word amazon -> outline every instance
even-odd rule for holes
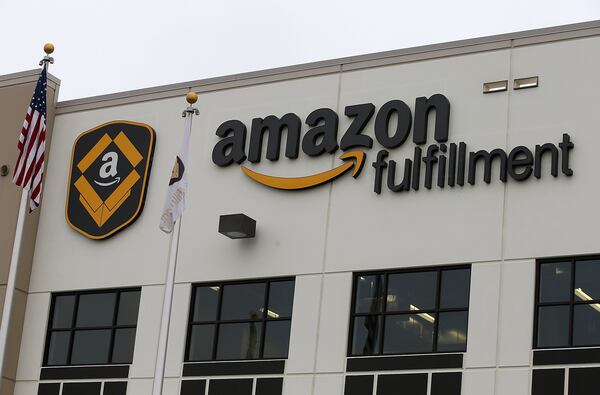
[[[271,161],[279,160],[284,130],[286,134],[284,155],[290,159],[298,159],[300,148],[305,155],[313,157],[325,154],[333,154],[340,149],[345,152],[340,157],[345,163],[325,172],[299,177],[279,177],[259,173],[241,165],[242,171],[252,180],[269,187],[286,190],[298,190],[317,186],[333,180],[351,170],[353,178],[359,176],[366,158],[365,150],[373,148],[373,138],[363,133],[374,116],[374,137],[383,148],[378,152],[372,165],[375,170],[374,192],[380,194],[385,177],[388,190],[395,192],[418,190],[421,185],[430,190],[435,185],[440,188],[462,186],[467,182],[472,185],[476,183],[478,167],[483,171],[483,182],[490,184],[493,163],[499,163],[499,181],[506,182],[509,177],[517,181],[524,181],[532,175],[537,178],[541,178],[543,158],[550,156],[550,172],[554,177],[558,177],[559,161],[561,172],[569,177],[574,173],[569,165],[570,150],[575,146],[566,132],[558,144],[548,143],[538,145],[532,150],[524,146],[518,146],[507,152],[502,149],[468,151],[465,142],[448,143],[450,112],[450,102],[443,94],[435,94],[430,97],[418,97],[415,102],[414,116],[409,106],[401,100],[389,100],[375,113],[375,104],[369,103],[346,106],[343,114],[352,121],[338,141],[339,116],[333,109],[325,108],[316,109],[307,116],[304,123],[311,128],[301,137],[302,120],[293,112],[280,117],[270,115],[265,118],[254,118],[251,123],[248,148],[246,152],[247,126],[239,120],[230,120],[223,123],[216,129],[216,135],[221,138],[214,147],[211,158],[216,165],[224,167],[234,163],[241,164],[247,160],[252,163],[261,162],[263,141],[267,137],[265,158]],[[390,150],[404,145],[412,130],[412,141],[415,145],[412,157],[404,159],[404,167],[401,171],[396,160],[387,160]],[[433,137],[436,143],[423,147],[428,141],[428,125],[433,125]]]

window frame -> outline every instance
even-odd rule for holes
[[[599,347],[600,343],[587,345],[573,345],[574,320],[575,306],[582,305],[600,304],[600,299],[595,299],[588,301],[576,301],[574,292],[575,288],[577,262],[596,260],[600,261],[600,255],[584,255],[580,256],[568,256],[538,259],[536,261],[534,308],[533,340],[532,349],[537,350],[559,349]],[[539,312],[541,307],[551,307],[553,306],[565,306],[569,307],[569,324],[568,345],[554,346],[538,346]],[[540,302],[540,289],[541,269],[542,265],[553,263],[569,263],[571,268],[570,289],[569,288],[570,296],[568,302]]]
[[[188,317],[186,339],[184,357],[184,363],[212,363],[238,361],[255,361],[278,360],[286,359],[289,355],[289,343],[290,339],[288,334],[288,356],[281,358],[263,358],[267,322],[290,322],[290,334],[293,315],[294,300],[292,299],[291,313],[289,317],[279,318],[270,318],[265,310],[263,317],[256,319],[246,319],[224,320],[221,319],[224,286],[233,285],[255,284],[260,283],[265,284],[265,295],[263,303],[263,307],[268,311],[268,306],[271,283],[292,281],[294,285],[294,297],[296,290],[296,279],[293,275],[292,277],[282,277],[238,280],[230,281],[221,281],[197,283],[192,284]],[[250,323],[261,323],[262,327],[260,338],[260,344],[259,357],[250,359],[217,359],[217,349],[219,337],[219,328],[221,324]],[[190,346],[192,330],[195,325],[214,325],[214,333],[212,347],[212,354],[210,359],[202,360],[190,360]],[[194,310],[196,297],[197,289],[204,287],[220,287],[216,310],[217,309],[216,319],[209,321],[193,321]]]
[[[459,265],[420,267],[384,270],[353,272],[352,285],[351,303],[347,349],[347,358],[370,357],[380,357],[410,355],[437,355],[441,354],[462,353],[466,352],[468,337],[468,327],[469,319],[470,297],[466,308],[440,308],[441,291],[442,281],[442,271],[448,271],[469,269],[469,295],[471,288],[471,270],[472,266],[469,264],[463,264]],[[420,313],[435,314],[435,320],[433,332],[433,344],[432,351],[425,351],[397,353],[384,353],[385,329],[385,320],[387,316],[402,315],[408,315],[412,313],[401,311],[387,311],[387,302],[389,278],[391,275],[417,273],[424,273],[427,272],[437,272],[436,288],[435,308],[419,310]],[[448,312],[467,312],[467,339],[465,342],[465,349],[460,351],[437,351],[438,344],[439,320],[439,314]],[[358,284],[358,278],[362,276],[371,276],[373,275],[384,275],[384,282],[382,286],[384,293],[384,298],[382,310],[376,313],[356,313],[356,308]],[[353,354],[352,349],[355,317],[368,317],[369,316],[381,317],[381,324],[378,330],[379,342],[378,352],[370,354]]]
[[[106,289],[93,290],[71,291],[52,293],[49,310],[44,349],[43,363],[42,367],[48,367],[52,368],[57,367],[94,366],[107,365],[129,365],[134,362],[112,362],[114,350],[115,336],[117,330],[122,329],[135,329],[134,346],[137,335],[137,326],[139,318],[139,309],[141,301],[141,287],[132,287],[130,288]],[[77,364],[71,363],[72,359],[75,333],[78,331],[89,331],[93,330],[111,330],[108,359],[107,363],[87,363]],[[112,326],[89,326],[78,328],[76,324],[79,303],[81,295],[95,295],[98,294],[115,294],[115,299]],[[135,325],[117,325],[121,294],[129,292],[140,292],[140,301],[138,304],[138,318]],[[51,335],[56,332],[69,332],[69,342],[67,358],[67,363],[54,365],[48,363]],[[57,298],[62,296],[75,296],[75,300],[71,320],[71,326],[68,328],[52,328]]]

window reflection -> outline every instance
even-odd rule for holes
[[[433,316],[424,313],[420,314],[411,314],[386,316],[384,335],[384,353],[406,353],[429,352],[433,351],[433,337],[435,320]]]
[[[546,307],[540,307],[538,317],[538,331],[537,335],[539,347],[550,347],[567,346],[569,343],[569,306],[550,306]]]
[[[255,359],[259,357],[260,343],[262,332],[262,323],[256,322],[248,322],[250,323],[230,324],[221,324],[219,330],[219,334],[217,350],[217,360],[223,360],[250,359]]]
[[[386,311],[412,311],[411,306],[415,306],[421,310],[426,310],[435,308],[437,292],[437,272],[431,271],[430,272],[410,273],[394,274],[389,276],[389,281],[386,301],[387,301]]]
[[[51,310],[50,322],[46,340],[47,344],[44,366],[132,363],[141,291],[137,289],[118,290],[93,292],[81,292],[53,295]]]
[[[365,276],[359,276],[357,281],[356,302],[355,312],[360,313],[374,313],[382,311],[383,301],[383,297],[384,275],[367,275]]]
[[[573,345],[580,346],[600,345],[600,305],[597,304],[574,305],[573,339]]]
[[[600,260],[588,260],[586,261],[580,261],[576,262],[575,277],[575,297],[579,300],[583,301],[600,300]]]
[[[286,358],[288,353],[292,308],[294,296],[294,279],[278,279],[243,283],[225,283],[194,286],[188,331],[189,335],[186,350],[186,361],[231,360],[240,360],[270,358]]]
[[[466,351],[467,324],[470,282],[470,267],[454,267],[412,271],[357,274],[355,278],[354,291],[354,310],[352,314],[350,356],[461,351]]]
[[[221,309],[221,318],[225,320],[237,320],[258,319],[262,318],[264,312],[265,294],[265,283],[255,283],[253,284],[244,284],[226,285],[223,290],[222,304]]]
[[[571,276],[571,262],[559,262],[557,263],[548,263],[540,265],[540,277],[539,298],[540,302],[562,302],[570,300]]]
[[[438,351],[454,352],[459,351],[466,351],[467,328],[468,312],[446,312],[439,315],[438,340]]]
[[[541,262],[538,267],[538,284],[539,292],[537,300],[537,329],[535,346],[539,348],[578,346],[600,346],[600,260],[596,258],[590,259],[571,258],[570,260],[558,262]]]
[[[357,355],[371,355],[379,352],[379,336],[382,317],[378,316],[367,316],[365,317],[357,317],[354,321],[354,332],[352,344],[352,354]]]

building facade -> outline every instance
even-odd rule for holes
[[[600,87],[600,23],[592,22],[324,62],[57,103],[43,199],[29,281],[14,393],[20,395],[49,394],[150,394],[152,390],[171,237],[158,229],[169,179],[179,177],[182,167],[172,166],[182,140],[184,96],[191,89],[200,93],[191,137],[189,162],[185,164],[189,185],[179,239],[163,394],[313,395],[383,395],[401,393],[429,395],[592,394],[600,366],[600,251],[595,230],[600,214],[597,201],[599,171],[596,164],[600,117],[596,87]],[[127,178],[135,171],[143,181],[137,212],[120,216],[136,193],[98,198],[82,185],[91,172]],[[256,221],[256,237],[234,240],[219,232],[220,215],[242,213]],[[132,126],[154,131],[154,152],[130,148],[122,136]],[[105,238],[88,230],[126,223],[130,225]]]

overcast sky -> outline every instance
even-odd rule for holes
[[[56,45],[55,60],[50,72],[61,79],[60,101],[71,99],[172,83],[368,53],[600,19],[600,0],[438,0],[416,1],[390,0],[216,0],[212,1],[188,0],[102,0],[98,1],[72,0],[0,0],[0,34],[2,46],[0,61],[0,75],[36,68],[43,54],[42,47],[48,40]]]

